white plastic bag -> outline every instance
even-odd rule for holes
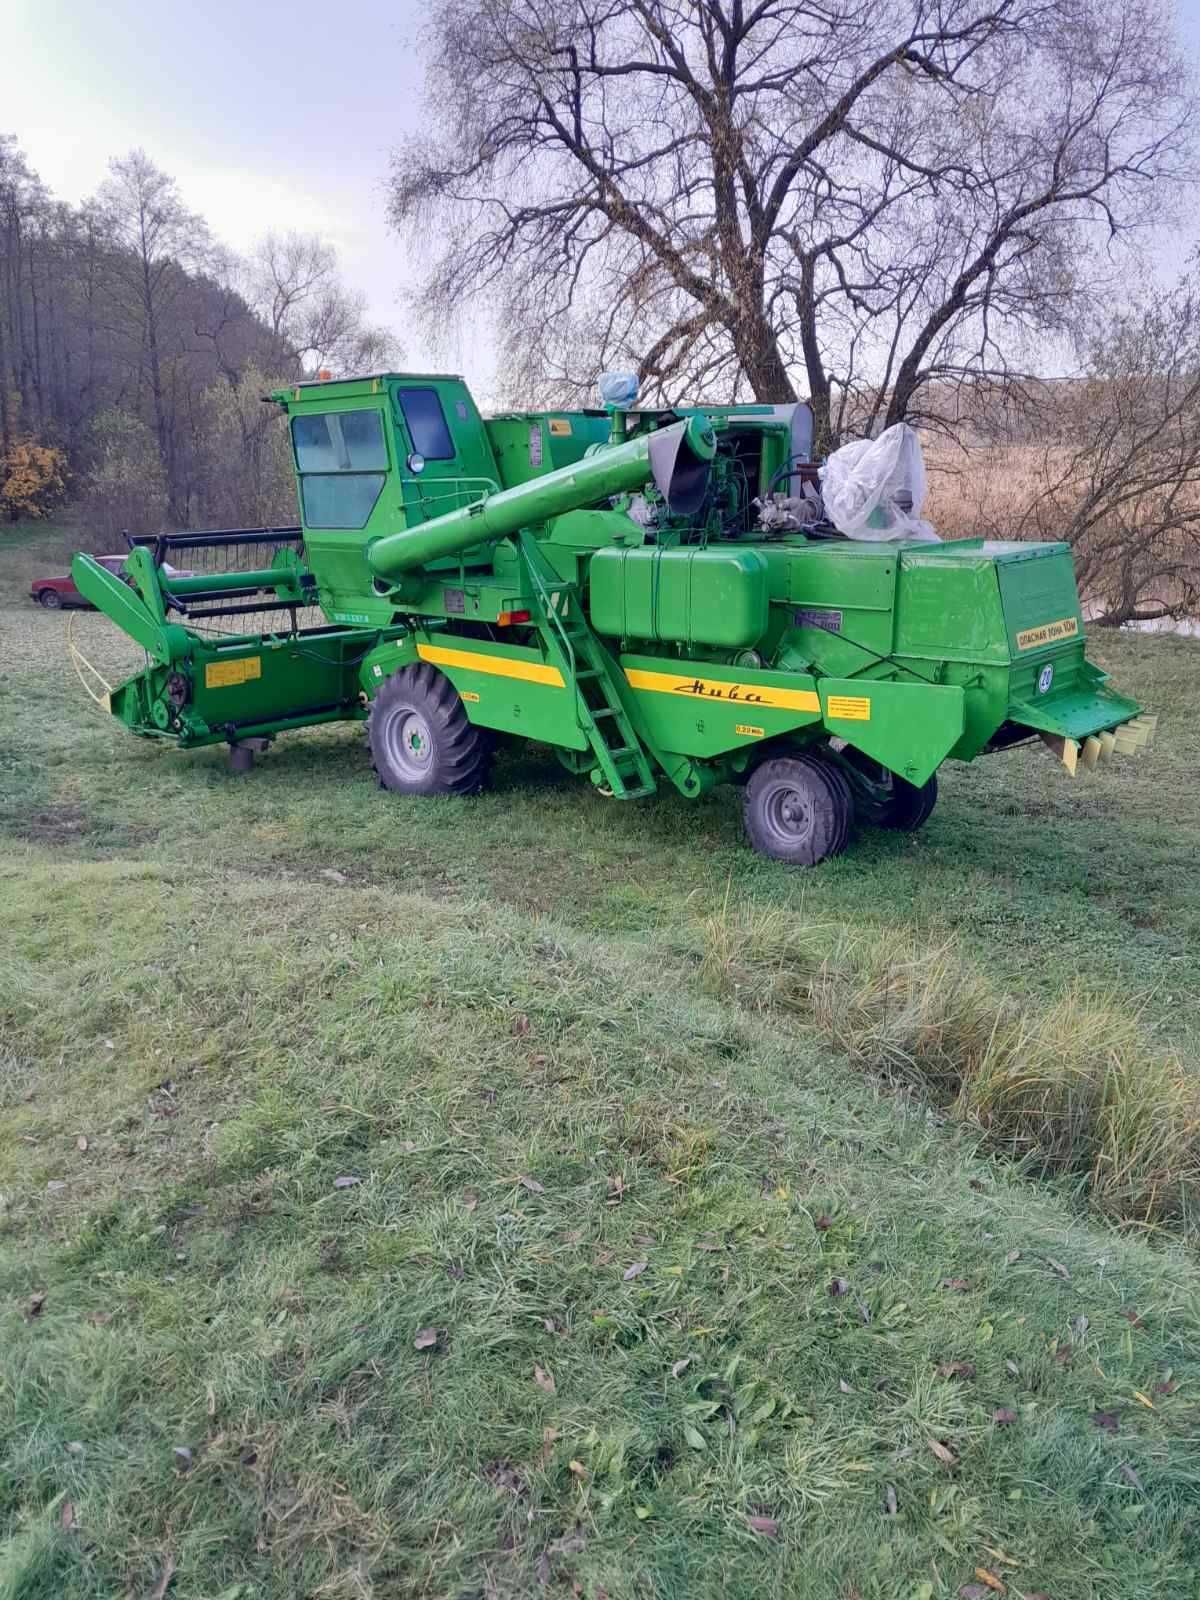
[[[819,472],[825,513],[839,531],[852,539],[871,541],[904,540],[939,542],[939,535],[919,515],[926,496],[926,476],[919,439],[912,427],[900,422],[888,428],[874,440],[854,441],[834,451]]]

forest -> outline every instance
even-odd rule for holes
[[[392,335],[368,323],[362,298],[344,286],[333,247],[315,234],[267,234],[242,258],[214,239],[203,217],[189,210],[176,182],[139,149],[113,160],[99,192],[77,207],[53,197],[12,135],[0,135],[0,521],[47,515],[69,499],[81,507],[81,536],[99,549],[127,529],[292,522],[295,514],[290,465],[274,409],[261,403],[271,386],[323,370],[344,371],[386,365],[397,353]]]

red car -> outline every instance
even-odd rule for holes
[[[68,574],[34,579],[30,587],[31,597],[47,609],[58,609],[68,606],[95,609],[75,586],[72,577]],[[120,573],[127,557],[122,555],[95,556],[99,564],[116,574]],[[175,568],[164,562],[161,569],[170,576],[185,577],[194,576],[191,571]]]
[[[55,576],[35,578],[30,587],[31,597],[44,607],[51,609],[73,606],[95,609],[76,588],[70,574]],[[124,555],[107,555],[94,558],[113,573],[120,573],[126,559]]]

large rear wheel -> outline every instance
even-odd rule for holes
[[[488,732],[470,723],[460,697],[447,677],[429,664],[421,663],[402,668],[386,680],[374,700],[367,725],[373,766],[381,785],[404,794],[475,794],[486,784],[494,742]]]
[[[747,833],[754,848],[772,858],[793,864],[811,866],[845,850],[855,816],[849,782],[831,763],[806,755],[765,760],[752,773],[744,793],[744,816]]]

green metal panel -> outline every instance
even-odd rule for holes
[[[965,697],[963,688],[899,681],[822,678],[818,684],[825,725],[829,732],[848,741],[868,756],[918,786],[929,780],[964,732]]]
[[[501,486],[507,489],[580,460],[592,446],[608,443],[611,423],[606,412],[506,413],[486,420],[485,426],[497,463]]]
[[[415,640],[416,657],[436,667],[448,677],[463,700],[472,723],[559,746],[581,750],[588,748],[588,740],[580,725],[575,705],[574,687],[558,664],[544,648],[502,644],[449,633],[419,633]]]
[[[768,612],[767,563],[757,551],[729,546],[721,548],[683,549],[678,548],[606,549],[595,554],[589,567],[591,623],[598,632],[622,639],[677,642],[732,649],[758,644],[766,629]]]
[[[704,759],[751,748],[769,738],[785,735],[821,722],[821,708],[815,680],[805,674],[748,669],[723,663],[667,658],[658,655],[622,653],[618,659],[652,739],[665,750]]]

